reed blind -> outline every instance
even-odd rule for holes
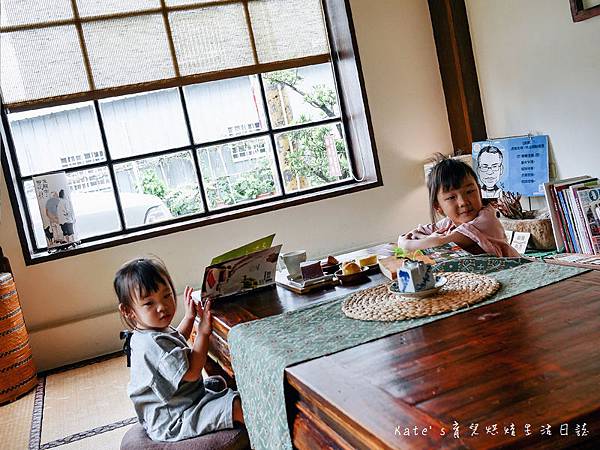
[[[330,59],[326,32],[320,0],[20,0],[0,0],[0,87],[4,104],[11,111],[23,110],[195,83],[325,62]]]

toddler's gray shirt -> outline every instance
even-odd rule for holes
[[[232,401],[238,394],[229,388],[217,393],[205,389],[201,378],[194,382],[183,381],[182,377],[189,368],[188,358],[191,351],[184,338],[176,329],[169,327],[163,331],[145,330],[135,330],[131,339],[131,368],[128,394],[133,402],[138,419],[151,439],[161,441],[177,441],[214,431],[233,427],[232,414]]]

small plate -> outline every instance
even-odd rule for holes
[[[375,273],[380,272],[380,268],[379,263],[376,263],[371,265],[365,266],[363,266],[363,270],[365,268],[369,269],[365,272],[367,272],[367,274],[371,274]]]
[[[325,274],[333,274],[340,269],[340,263],[335,264],[331,265],[323,265],[323,263],[321,263],[321,268]]]
[[[343,285],[357,284],[368,280],[367,273],[369,268],[366,266],[361,269],[361,272],[359,272],[347,275],[343,275],[341,270],[335,271],[335,275],[341,283]]]
[[[446,284],[447,278],[443,276],[436,276],[436,282],[434,287],[430,289],[425,290],[411,293],[409,292],[403,292],[399,291],[398,287],[398,283],[399,282],[395,281],[388,286],[388,290],[392,293],[403,297],[412,298],[422,298],[430,296],[438,292],[440,288]]]

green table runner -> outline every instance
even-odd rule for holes
[[[346,317],[341,310],[341,303],[346,295],[326,302],[310,305],[305,308],[241,324],[231,329],[228,339],[234,372],[243,403],[244,415],[252,446],[256,449],[292,449],[285,408],[284,385],[284,369],[288,366],[333,353],[453,315],[468,310],[464,309],[430,317],[394,322],[371,322],[355,320]],[[501,283],[501,288],[493,297],[475,305],[471,309],[488,304],[568,278],[586,271],[582,269],[534,262],[520,258],[466,258],[437,265],[436,270],[484,273],[494,272],[492,276]]]

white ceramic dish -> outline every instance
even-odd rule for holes
[[[422,298],[430,296],[438,292],[441,287],[445,285],[447,281],[446,277],[440,276],[436,276],[436,282],[433,288],[421,291],[415,292],[403,292],[399,291],[397,281],[395,281],[389,285],[388,289],[391,293],[396,294],[403,297],[410,298]]]

